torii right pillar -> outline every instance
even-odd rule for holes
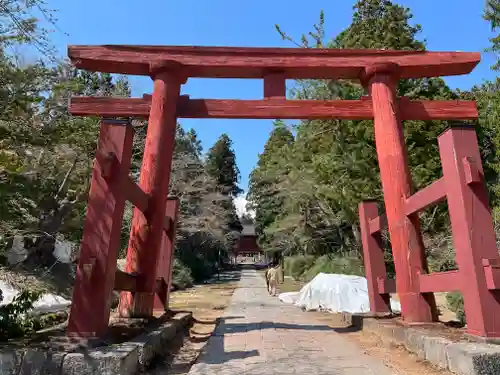
[[[407,216],[404,209],[405,202],[412,192],[412,182],[408,164],[408,160],[402,125],[400,118],[396,92],[400,74],[400,68],[397,64],[386,63],[373,65],[366,68],[360,78],[363,84],[368,90],[372,100],[374,117],[374,132],[389,232],[395,265],[397,289],[400,300],[403,320],[409,323],[420,323],[438,321],[438,315],[434,295],[430,293],[419,293],[419,273],[427,273],[427,265],[423,243],[421,235],[418,214]]]

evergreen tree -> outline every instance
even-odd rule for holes
[[[236,156],[232,147],[232,142],[228,135],[224,133],[218,139],[215,143],[209,150],[207,154],[206,161],[207,172],[216,180],[225,193],[235,197],[241,194],[242,190],[238,185],[240,173],[236,163]]]
[[[498,33],[498,28],[500,28],[500,0],[486,0],[486,7],[484,17],[490,23],[492,31]],[[500,35],[496,35],[496,36],[490,39],[491,44],[490,51],[496,54],[496,63],[491,67],[495,70],[500,70],[500,59],[498,54],[500,53]]]
[[[207,173],[216,181],[218,189],[222,194],[235,199],[243,190],[238,186],[239,178],[239,170],[236,163],[236,156],[232,147],[232,142],[227,134],[222,134],[215,143],[209,150],[207,154],[205,163]],[[227,234],[231,241],[234,241],[236,237],[236,232],[240,232],[242,229],[233,200],[231,199],[222,203],[222,206],[226,213],[226,220],[229,230]]]
[[[274,216],[265,227],[262,238],[275,246],[280,243],[295,252],[319,254],[351,252],[360,248],[357,208],[360,201],[371,198],[383,202],[372,121],[358,121],[314,120],[301,122],[296,128],[295,142],[287,154],[294,157],[281,159],[288,172],[277,189],[283,198],[278,217]],[[425,41],[417,38],[422,27],[411,23],[412,15],[410,10],[387,0],[358,0],[354,6],[352,24],[331,41],[324,40],[324,13],[320,14],[319,24],[314,25],[314,31],[302,37],[300,43],[295,43],[304,47],[397,49],[402,50],[425,50]],[[436,138],[448,124],[442,121],[405,121],[404,128],[410,167],[416,188],[420,188],[436,180],[442,173]],[[291,96],[300,99],[330,100],[339,99],[358,99],[367,92],[359,83],[342,80],[300,80],[292,90]],[[406,96],[412,99],[437,99],[444,100],[457,99],[459,95],[448,88],[441,78],[401,80],[398,89],[398,96]],[[441,232],[446,225],[446,210],[439,205],[436,211],[422,214],[423,229],[432,233]],[[250,200],[260,221],[270,211],[263,208],[272,195],[263,198],[252,192]],[[283,39],[294,40],[277,27]],[[282,170],[277,170],[276,178],[283,174]],[[252,172],[257,176],[260,165]]]
[[[294,138],[292,134],[282,121],[275,121],[273,129],[264,147],[264,152],[259,157],[256,168],[251,172],[249,183],[249,189],[247,197],[248,201],[248,208],[254,210],[256,214],[255,220],[257,232],[261,234],[260,241],[263,247],[270,246],[264,234],[264,230],[274,223],[283,211],[283,206],[285,197],[280,192],[280,185],[286,177],[287,173],[286,163],[283,163],[284,152],[285,148],[293,145]]]
[[[353,16],[351,25],[344,31],[340,33],[330,46],[334,48],[364,48],[385,49],[408,50],[421,50],[425,49],[425,43],[416,38],[421,31],[421,25],[410,25],[410,21],[413,17],[409,9],[396,4],[388,0],[360,0],[355,3]]]

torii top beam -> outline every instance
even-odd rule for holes
[[[273,72],[282,72],[287,79],[358,79],[365,68],[373,64],[388,63],[397,63],[401,69],[401,78],[417,78],[469,74],[480,61],[480,54],[471,52],[435,52],[419,51],[323,49],[288,48],[213,47],[178,46],[100,45],[102,46],[68,46],[68,56],[77,68],[93,71],[137,75],[150,75],[152,66],[170,64],[184,67],[186,77],[221,78],[261,78]]]

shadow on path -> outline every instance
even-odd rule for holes
[[[238,316],[230,317],[220,318],[220,323],[212,335],[206,348],[207,352],[199,358],[199,363],[212,364],[221,364],[233,360],[259,356],[260,354],[259,350],[240,351],[225,351],[224,344],[224,340],[227,335],[250,332],[255,330],[278,329],[314,331],[336,331],[337,329],[324,325],[306,325],[282,323],[267,321],[256,323],[228,323],[225,321],[242,318]]]
[[[264,321],[256,323],[227,323],[221,320],[221,324],[217,328],[214,335],[222,336],[226,334],[243,333],[252,331],[256,330],[275,329],[300,330],[309,331],[330,331],[335,329],[327,325],[304,325]]]

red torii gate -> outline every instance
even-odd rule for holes
[[[465,120],[478,118],[474,101],[412,101],[405,98],[395,98],[398,79],[467,74],[480,62],[480,53],[408,51],[210,47],[108,46],[69,46],[68,55],[77,68],[103,72],[151,76],[154,81],[153,95],[141,98],[77,97],[71,99],[70,114],[84,116],[149,118],[148,129],[139,186],[122,184],[122,189],[145,198],[146,206],[136,205],[127,257],[127,273],[134,276],[136,283],[134,291],[122,294],[119,311],[125,316],[150,316],[152,312],[158,262],[162,240],[176,123],[178,118],[337,119],[374,120],[375,136],[385,202],[389,218],[389,227],[394,254],[403,318],[410,322],[429,322],[436,319],[436,308],[433,295],[420,293],[415,275],[427,272],[417,215],[406,216],[403,201],[411,195],[411,182],[401,124],[401,120]],[[75,286],[68,333],[88,336],[103,334],[109,319],[109,298],[114,285],[112,273],[106,273],[114,255],[111,245],[103,249],[87,242],[93,229],[90,223],[85,230]],[[180,87],[191,77],[222,78],[260,78],[264,80],[264,100],[223,100],[193,99],[180,95]],[[332,101],[286,100],[285,79],[359,79],[368,90],[370,97],[359,100]],[[113,225],[119,225],[121,212],[105,211],[100,214]],[[126,169],[129,155],[119,159],[121,167]],[[109,251],[113,255],[107,258],[95,252]],[[86,275],[90,258],[95,264]],[[93,184],[92,189],[98,190],[103,188]],[[97,288],[102,290],[94,297]],[[93,198],[91,189],[90,206]]]

